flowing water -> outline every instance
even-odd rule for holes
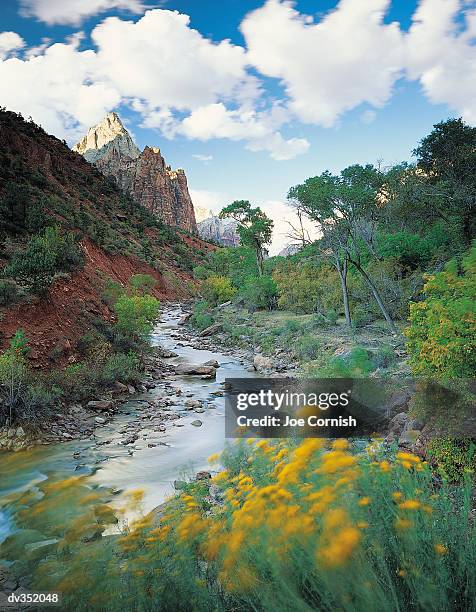
[[[121,444],[128,422],[140,415],[142,403],[138,398],[125,403],[110,423],[96,430],[94,439],[76,440],[17,453],[0,453],[0,542],[16,529],[15,516],[18,506],[15,502],[23,492],[34,491],[38,484],[80,474],[90,474],[89,482],[119,490],[115,503],[120,506],[125,492],[137,489],[144,490],[142,510],[148,513],[174,491],[173,481],[208,468],[207,457],[224,448],[224,398],[210,395],[222,388],[219,384],[229,377],[246,377],[253,376],[237,358],[206,350],[199,350],[183,343],[177,323],[182,313],[179,307],[165,311],[153,334],[152,343],[175,352],[178,356],[166,361],[175,365],[183,362],[198,364],[214,358],[221,364],[215,381],[190,376],[176,377],[171,381],[173,388],[164,386],[163,381],[157,381],[158,387],[141,398],[151,400],[155,397],[169,395],[175,402],[174,410],[181,411],[179,421],[167,421],[167,430],[161,433],[148,429],[146,420],[138,440],[131,445]],[[190,395],[204,401],[205,412],[198,414],[185,410],[184,404]],[[202,421],[201,428],[190,424],[196,419]],[[174,388],[181,388],[182,395],[172,394]],[[75,503],[74,490],[70,504]],[[158,444],[152,448],[148,444]]]

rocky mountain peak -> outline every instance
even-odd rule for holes
[[[116,113],[112,112],[107,114],[101,122],[90,128],[85,136],[72,149],[82,155],[86,160],[93,164],[105,175],[111,177],[122,190],[130,194],[135,201],[146,208],[165,223],[195,233],[197,229],[193,206],[189,192],[185,172],[181,169],[174,170],[166,164],[159,148],[147,145],[141,153]]]
[[[135,159],[140,155],[140,151],[124,126],[119,116],[114,112],[110,112],[96,125],[90,128],[87,133],[73,148],[73,150],[83,155],[91,164],[111,151],[113,151],[119,156]]]

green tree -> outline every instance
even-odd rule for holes
[[[201,284],[200,289],[203,296],[209,304],[215,306],[231,300],[235,295],[237,291],[235,287],[232,286],[230,279],[225,276],[217,276],[213,275],[204,280]]]
[[[422,140],[420,144],[413,153],[417,158],[417,164],[425,180],[427,190],[431,190],[440,217],[446,220],[455,220],[461,223],[464,238],[469,243],[475,237],[476,220],[476,127],[470,127],[460,118],[449,120],[436,124],[432,132]]]
[[[59,227],[46,227],[42,233],[35,236],[28,242],[25,250],[15,252],[9,264],[5,269],[5,275],[13,277],[31,287],[34,291],[39,292],[46,290],[53,280],[54,275],[59,271],[71,271],[83,265],[84,257],[81,248],[77,245],[75,235],[70,232],[62,234]]]
[[[375,283],[365,268],[365,261],[370,256],[378,258],[376,243],[378,221],[380,214],[379,198],[385,183],[385,174],[371,165],[362,166],[354,165],[345,169],[337,176],[327,172],[315,177],[307,179],[303,184],[291,188],[287,198],[292,202],[297,202],[307,216],[318,224],[322,232],[321,249],[322,256],[328,259],[338,271],[341,284],[346,319],[349,326],[351,322],[347,284],[348,265],[352,264],[361,275],[369,287],[386,321],[393,332],[397,331],[394,323],[380,295]]]
[[[220,218],[231,218],[238,222],[238,232],[241,244],[253,248],[255,252],[259,276],[263,274],[264,247],[271,242],[273,226],[273,222],[259,207],[253,208],[248,200],[242,200],[240,201],[235,201],[222,209],[219,215]]]
[[[152,296],[148,295],[141,296],[139,295],[122,295],[118,299],[114,306],[114,310],[117,316],[117,330],[123,334],[136,340],[144,341],[152,331],[158,315],[160,304],[158,300]]]

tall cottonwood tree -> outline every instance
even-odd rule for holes
[[[333,175],[329,172],[307,179],[303,184],[292,187],[287,196],[292,200],[297,201],[307,216],[318,224],[322,232],[321,250],[330,259],[337,269],[341,282],[344,306],[347,323],[351,324],[347,286],[347,272],[350,263],[359,272],[373,295],[384,317],[392,331],[396,333],[397,329],[381,297],[377,287],[371,276],[365,268],[364,257],[369,253],[374,257],[378,257],[376,247],[377,225],[380,214],[380,206],[379,197],[385,185],[385,173],[371,165],[353,165],[343,170],[340,175]]]
[[[273,222],[259,207],[253,208],[248,200],[237,200],[222,209],[218,216],[221,218],[233,218],[238,224],[237,231],[240,237],[240,242],[242,246],[248,246],[255,250],[258,272],[260,276],[263,274],[264,250],[265,245],[269,244],[272,238]]]

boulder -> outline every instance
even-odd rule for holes
[[[197,419],[197,420],[192,421],[191,424],[192,425],[196,427],[201,427],[202,425],[202,421],[201,421]]]
[[[221,323],[215,323],[201,331],[199,335],[200,337],[204,337],[212,335],[222,330],[223,328]]]
[[[254,356],[253,362],[253,366],[255,370],[260,372],[272,370],[274,368],[274,364],[272,359],[261,354],[258,354]]]
[[[165,358],[169,358],[176,357],[179,355],[178,354],[170,350],[166,349],[160,349],[159,352],[160,357]]]
[[[212,377],[216,377],[216,369],[212,366],[199,365],[185,364],[180,364],[175,367],[175,373],[179,375],[196,375],[201,376],[206,375]]]
[[[93,410],[105,411],[110,410],[113,406],[113,402],[109,400],[98,400],[94,401],[90,401],[87,403],[87,407]]]
[[[387,440],[391,441],[400,437],[407,426],[410,419],[407,413],[403,412],[400,412],[393,417],[389,423],[388,428]]]
[[[213,359],[207,361],[202,364],[204,366],[211,366],[215,368],[219,368],[220,366],[219,362],[217,360]]]
[[[184,325],[188,322],[192,315],[192,313],[184,313],[180,318],[177,324],[180,325]]]
[[[120,393],[128,393],[128,386],[118,381],[117,380],[114,384],[113,389],[115,392]]]

